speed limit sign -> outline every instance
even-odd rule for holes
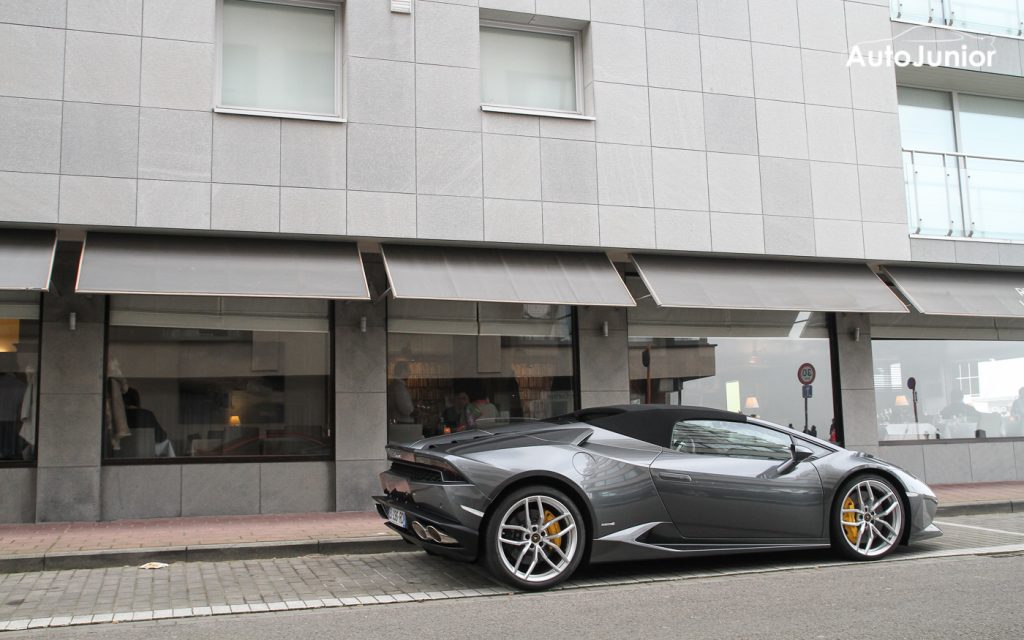
[[[816,371],[814,366],[809,363],[802,363],[798,369],[797,376],[800,383],[804,385],[809,385],[813,383],[816,377]]]

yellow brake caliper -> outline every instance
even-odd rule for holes
[[[856,516],[853,512],[842,513],[841,521],[845,523],[852,523],[853,526],[844,526],[843,528],[846,536],[851,544],[856,544],[858,529],[856,525]],[[843,510],[851,510],[857,508],[851,497],[848,496],[843,504]]]
[[[552,524],[545,529],[546,533],[552,536],[558,534],[561,530],[560,524],[556,522]],[[544,515],[544,522],[545,524],[555,519],[555,515],[549,510],[545,510]],[[560,548],[562,537],[557,537],[552,540],[553,543]]]

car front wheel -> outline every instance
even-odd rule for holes
[[[491,573],[501,581],[522,589],[537,590],[551,587],[570,577],[580,564],[584,554],[586,537],[585,524],[579,510],[571,499],[557,489],[541,486],[532,486],[512,492],[497,505],[487,526],[485,560]]]
[[[891,553],[902,540],[905,523],[903,503],[898,491],[888,480],[876,475],[862,475],[849,480],[838,492],[831,519],[831,538],[833,547],[849,558],[860,560],[870,560],[879,559]]]

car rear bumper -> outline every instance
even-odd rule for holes
[[[385,496],[374,496],[378,513],[383,519],[388,520],[388,509],[392,508],[404,511],[406,518],[406,527],[401,527],[389,521],[385,525],[400,535],[408,542],[441,555],[468,562],[476,561],[478,553],[478,532],[446,518],[418,510],[415,506],[403,501],[392,500]],[[421,537],[413,529],[414,522],[425,528],[432,527],[455,542],[444,544]]]
[[[431,482],[417,479],[390,470],[379,474],[383,495],[374,496],[378,513],[387,520],[389,507],[400,510],[406,514],[406,527],[400,527],[388,521],[387,526],[401,535],[407,541],[441,555],[468,561],[475,561],[478,555],[480,530],[483,524],[483,516],[490,501],[471,483]],[[417,522],[423,527],[434,527],[438,533],[443,534],[441,543],[428,539],[414,531],[413,522]]]

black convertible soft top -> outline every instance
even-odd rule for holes
[[[677,422],[689,420],[718,420],[736,422],[747,422],[747,417],[743,414],[703,407],[668,405],[642,405],[628,404],[584,409],[575,412],[566,417],[658,446],[669,447],[674,426]]]

